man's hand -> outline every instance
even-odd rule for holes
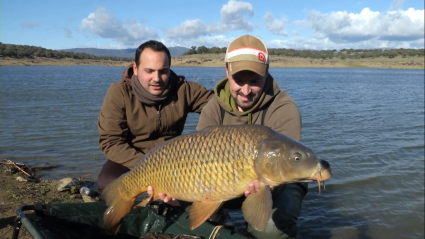
[[[250,195],[251,193],[255,193],[259,191],[260,191],[260,182],[258,180],[254,180],[253,182],[249,184],[248,189],[249,190],[246,190],[244,194],[245,194],[246,197]],[[274,187],[275,186],[270,186],[271,191],[273,191]]]
[[[158,195],[160,199],[161,200],[168,204],[172,206],[180,206],[180,205],[179,201],[163,193],[159,193]],[[150,196],[151,195],[153,194],[153,190],[151,186],[148,186],[147,192]]]

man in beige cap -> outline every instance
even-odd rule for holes
[[[265,44],[258,38],[249,35],[245,35],[237,38],[229,44],[225,57],[227,77],[220,81],[215,88],[215,94],[204,107],[197,126],[198,131],[210,126],[222,125],[258,124],[267,126],[298,141],[301,139],[301,118],[299,110],[294,100],[283,91],[268,72],[269,64],[269,56]],[[294,183],[273,188],[273,211],[266,230],[261,232],[248,225],[248,231],[258,238],[295,238],[297,231],[296,221],[300,213],[302,201],[308,190],[307,183]],[[244,196],[224,203],[222,208],[240,208]],[[259,188],[259,181],[250,184],[245,196],[256,192]]]

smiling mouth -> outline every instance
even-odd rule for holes
[[[250,95],[246,96],[244,95],[240,95],[239,93],[239,96],[240,100],[244,102],[248,102],[252,101],[252,98],[254,98]]]

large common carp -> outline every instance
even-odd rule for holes
[[[108,207],[104,214],[105,228],[108,234],[116,234],[123,218],[131,209],[137,196],[147,191],[148,186],[153,186],[154,192],[151,198],[146,198],[139,206],[145,206],[149,201],[159,199],[158,193],[164,193],[173,198],[184,201],[193,202],[189,212],[190,228],[194,229],[203,223],[220,207],[223,202],[243,195],[249,184],[257,178],[260,182],[260,191],[249,195],[245,200],[242,207],[245,220],[258,230],[264,230],[270,215],[272,204],[272,197],[269,185],[275,186],[286,183],[317,180],[319,182],[331,178],[331,171],[328,163],[317,158],[312,150],[298,142],[265,126],[253,125],[239,125],[237,126],[220,126],[210,127],[204,130],[180,136],[160,144],[148,152],[140,163],[129,172],[114,181],[105,188],[102,194]]]

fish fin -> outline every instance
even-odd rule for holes
[[[245,220],[253,226],[256,230],[260,231],[264,231],[267,225],[270,215],[272,207],[272,196],[271,191],[269,186],[261,182],[260,183],[260,191],[255,193],[250,194],[245,200],[242,205],[242,209]]]
[[[190,226],[191,230],[195,229],[208,219],[216,210],[220,208],[222,202],[204,202],[198,201],[193,203],[191,207],[189,212],[189,216]]]
[[[107,234],[113,235],[117,233],[121,225],[121,223],[125,215],[129,213],[134,203],[135,198],[127,198],[122,196],[119,189],[121,185],[121,178],[115,180],[111,183],[103,190],[102,195],[105,200],[107,206],[109,206],[104,213],[104,222],[105,230]]]
[[[160,199],[158,194],[154,193],[155,194],[150,195],[142,200],[139,204],[135,205],[133,208],[139,207],[141,207],[139,206],[144,207],[149,203]]]
[[[153,201],[153,199],[152,201],[153,195],[151,195],[145,198],[138,204],[133,207],[134,208],[140,207],[144,207],[149,203]]]

